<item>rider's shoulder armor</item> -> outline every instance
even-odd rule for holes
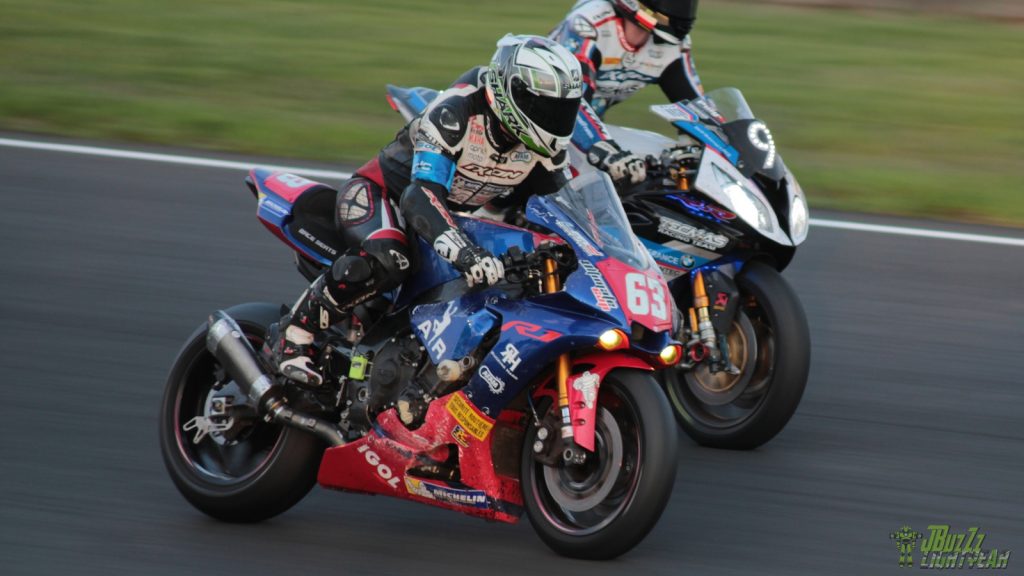
[[[409,130],[415,154],[412,167],[412,178],[438,183],[449,190],[447,201],[455,209],[477,207],[495,198],[507,196],[523,181],[538,164],[551,173],[564,167],[564,158],[547,159],[530,151],[516,141],[496,141],[501,136],[492,134],[489,130],[497,120],[486,101],[482,69],[476,68],[466,73],[427,107],[421,115],[410,123]]]

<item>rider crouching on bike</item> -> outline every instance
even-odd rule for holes
[[[626,99],[641,88],[656,82],[671,102],[693,99],[703,95],[703,90],[692,59],[689,32],[695,20],[698,0],[579,0],[550,37],[570,50],[581,63],[584,77],[584,98],[590,105],[581,107],[572,142],[587,155],[588,161],[618,181],[641,182],[646,178],[646,166],[643,158],[622,149],[609,137],[601,120],[608,108]]]
[[[321,385],[322,377],[311,359],[315,337],[333,324],[343,321],[357,305],[398,286],[407,278],[413,265],[405,224],[434,247],[438,254],[465,275],[469,285],[498,283],[504,276],[502,260],[475,244],[457,226],[449,210],[474,210],[493,200],[524,204],[529,195],[556,192],[568,180],[566,151],[583,94],[580,64],[564,47],[548,39],[534,36],[507,36],[501,40],[489,66],[470,69],[414,119],[375,158],[357,170],[338,192],[334,223],[350,248],[334,262],[332,268],[314,281],[281,323],[287,327],[273,351],[281,373],[286,377],[308,385]]]

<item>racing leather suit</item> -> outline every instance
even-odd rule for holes
[[[289,366],[296,371],[289,375],[288,363],[297,358],[309,359],[308,349],[317,333],[345,319],[356,305],[402,284],[414,267],[403,220],[444,258],[463,273],[494,257],[475,245],[457,226],[449,210],[472,211],[490,202],[506,207],[522,204],[529,195],[555,192],[569,179],[566,151],[548,159],[533,152],[504,131],[486,101],[483,78],[486,68],[480,67],[468,71],[397,134],[396,138],[379,153],[378,157],[359,168],[338,193],[335,221],[341,235],[351,248],[334,262],[331,271],[318,278],[295,304],[284,335],[276,350],[284,375],[298,379],[319,377],[306,366]],[[498,280],[489,271],[485,279],[489,284]]]
[[[569,49],[581,63],[584,82],[584,98],[590,103],[590,107],[581,107],[573,137],[573,143],[585,153],[597,144],[610,139],[601,119],[610,107],[626,99],[636,91],[650,84],[657,83],[671,102],[696,98],[704,93],[692,59],[690,38],[688,34],[679,45],[657,42],[653,34],[643,46],[635,49],[626,43],[623,27],[624,21],[616,12],[613,4],[606,0],[580,0],[552,33],[551,38]]]

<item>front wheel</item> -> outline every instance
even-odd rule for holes
[[[235,522],[255,522],[280,514],[302,499],[314,485],[323,446],[319,440],[306,433],[262,420],[237,385],[228,378],[206,346],[206,325],[197,328],[178,356],[169,375],[161,408],[160,440],[163,459],[173,482],[184,497],[199,510],[220,520]],[[255,348],[259,349],[270,325],[280,319],[280,307],[269,304],[247,304],[230,308],[226,312],[236,321]],[[230,426],[202,433],[197,423],[206,422],[230,405]]]
[[[619,369],[610,373],[601,384],[595,431],[595,449],[580,466],[562,463],[556,466],[547,466],[537,461],[531,448],[537,436],[537,427],[531,427],[526,434],[521,467],[521,481],[525,509],[538,535],[553,550],[564,556],[597,560],[614,558],[630,550],[646,536],[658,521],[672,492],[676,472],[677,454],[677,434],[668,405],[653,376],[645,372]]]
[[[731,331],[725,335],[731,362],[740,370],[736,375],[725,371],[712,374],[705,363],[689,371],[669,369],[662,373],[666,390],[678,423],[690,437],[703,446],[731,449],[752,449],[769,441],[783,429],[800,402],[808,377],[810,358],[810,336],[805,314],[798,298],[787,282],[775,269],[757,262],[749,262],[736,280],[740,291],[741,304]]]

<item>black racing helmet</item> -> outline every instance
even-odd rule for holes
[[[696,19],[698,0],[615,0],[615,5],[618,12],[638,25],[652,32],[658,40],[669,43],[677,44],[681,42],[691,30]]]

